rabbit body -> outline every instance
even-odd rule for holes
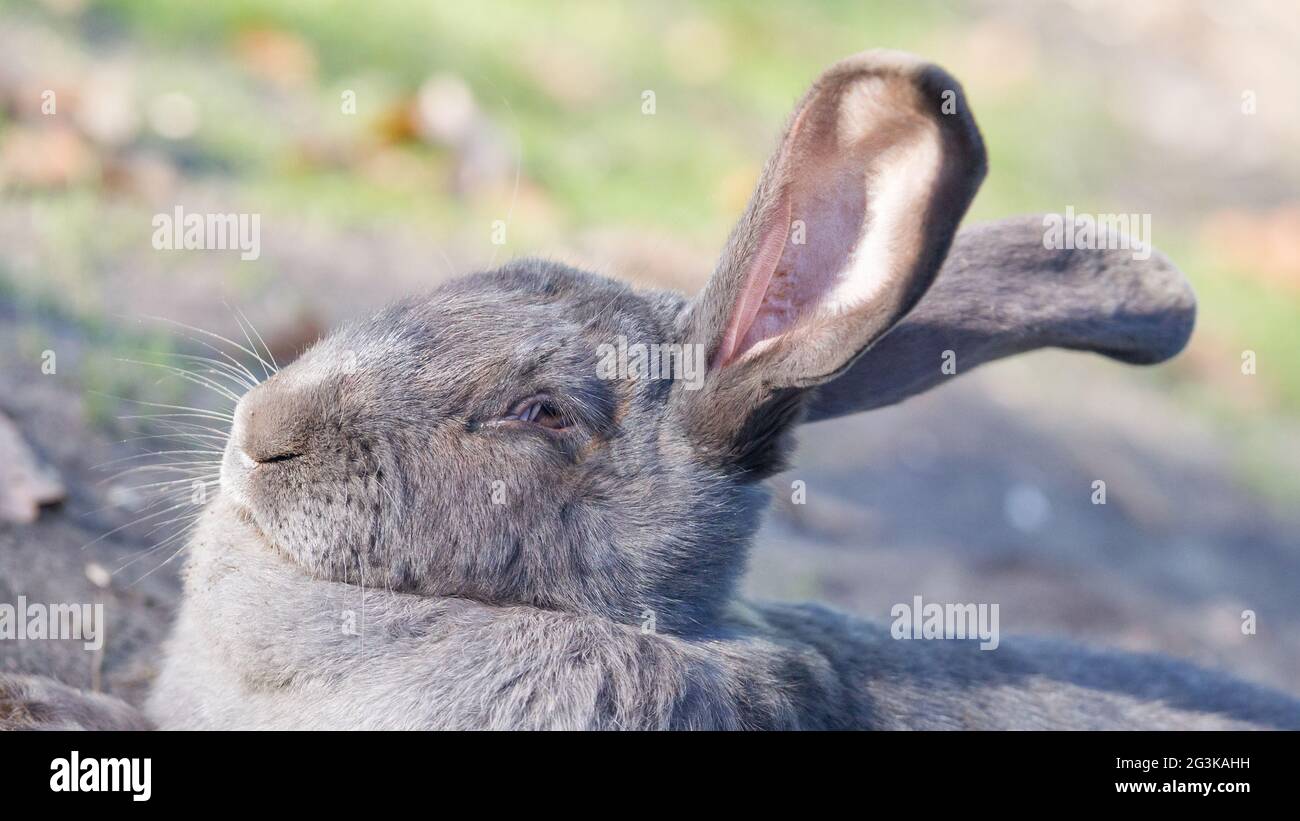
[[[896,641],[885,627],[811,605],[748,605],[737,600],[711,634],[690,638],[657,634],[602,618],[522,606],[497,606],[460,598],[425,598],[313,579],[276,553],[221,499],[209,510],[192,546],[185,603],[148,708],[162,728],[207,729],[1134,729],[1202,729],[1300,727],[1300,706],[1288,698],[1168,659],[1095,652],[1056,643],[1008,639],[995,651],[981,651],[975,641]],[[340,628],[354,614],[357,630]]]

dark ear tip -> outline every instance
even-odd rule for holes
[[[987,171],[987,154],[982,137],[960,82],[945,69],[909,52],[886,49],[874,49],[861,52],[841,61],[826,71],[821,82],[842,81],[854,76],[896,76],[912,84],[928,107],[925,113],[944,129],[949,139],[958,145],[962,154],[962,165],[975,180],[982,181]]]
[[[1109,287],[1122,289],[1121,301],[1103,317],[1096,319],[1108,330],[1092,334],[1091,341],[1081,345],[1066,345],[1094,350],[1118,361],[1136,365],[1153,365],[1172,359],[1185,348],[1194,329],[1197,307],[1196,297],[1188,281],[1166,256],[1153,248],[1150,259],[1138,264],[1121,251],[1104,252],[1112,263],[1107,265]]]
[[[1142,344],[1135,349],[1130,357],[1116,357],[1135,364],[1157,364],[1173,358],[1186,347],[1194,329],[1197,310],[1196,296],[1188,280],[1164,254],[1154,249],[1142,282],[1150,302],[1145,311],[1148,317],[1147,332]]]
[[[1023,298],[1037,302],[1048,311],[1052,333],[1036,347],[1047,345],[1099,352],[1111,358],[1131,364],[1156,364],[1174,357],[1185,348],[1195,327],[1197,300],[1189,281],[1172,261],[1153,247],[1148,258],[1136,260],[1133,250],[1117,248],[1096,250],[1045,248],[1045,215],[1025,215],[974,226],[963,231],[951,261],[976,271],[1001,271],[1001,275],[1032,288],[1036,282],[1048,288]]]

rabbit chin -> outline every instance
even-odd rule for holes
[[[250,458],[235,444],[236,439],[232,436],[223,456],[219,472],[218,496],[212,507],[217,511],[215,515],[224,518],[235,518],[256,532],[258,541],[288,556],[293,554],[285,546],[276,542],[259,520],[258,494],[253,486],[252,475],[260,466]]]
[[[237,439],[232,435],[225,449],[219,471],[219,486],[221,495],[229,501],[250,512],[252,508],[252,501],[249,496],[248,480],[251,473],[257,466],[235,443]]]
[[[228,445],[220,467],[218,496],[213,505],[218,517],[235,518],[256,532],[257,539],[263,544],[287,556],[294,556],[289,546],[272,538],[270,530],[264,526],[258,513],[265,513],[264,505],[259,504],[259,496],[254,486],[253,475],[261,466],[252,460],[238,447],[233,444],[233,437],[232,444]]]

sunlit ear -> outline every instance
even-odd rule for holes
[[[967,228],[959,234],[933,286],[902,322],[840,375],[818,388],[809,404],[807,419],[813,421],[889,405],[954,378],[938,366],[946,352],[953,356],[957,374],[966,374],[980,364],[1037,348],[1052,347],[1092,351],[1129,364],[1155,364],[1176,355],[1187,343],[1194,325],[1197,304],[1192,289],[1177,268],[1158,251],[1142,257],[1121,249],[1045,249],[1043,216],[1027,216]]]
[[[941,69],[901,53],[876,51],[862,54],[834,66],[819,79],[796,110],[781,145],[768,164],[747,211],[734,230],[715,273],[689,314],[688,335],[709,345],[711,369],[754,368],[766,384],[776,387],[800,387],[820,383],[847,366],[917,302],[942,262],[956,228],[986,171],[984,147],[958,83]]]
[[[925,292],[944,258],[958,224],[986,173],[984,146],[959,84],[942,70],[903,53],[874,50],[841,62],[822,75],[796,108],[780,146],[768,162],[747,209],[732,232],[712,278],[681,318],[679,332],[686,341],[705,345],[710,365],[701,390],[679,392],[675,408],[698,451],[752,478],[779,470],[788,430],[803,408],[805,389],[834,377],[885,333]]]

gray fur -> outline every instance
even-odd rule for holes
[[[153,730],[153,725],[137,710],[115,698],[101,694],[79,690],[45,678],[33,676],[0,674],[0,730]]]
[[[848,373],[820,388],[810,404],[808,418],[813,421],[891,405],[949,378],[934,366],[946,349],[958,352],[958,372],[965,373],[984,362],[1044,347],[1056,347],[1097,352],[1126,363],[1155,364],[1180,353],[1192,333],[1196,311],[1196,299],[1184,277],[1164,255],[1154,251],[1144,262],[1125,250],[1044,249],[1042,217],[1036,214],[974,226],[959,233],[935,284],[908,316],[857,361]]]
[[[983,171],[983,146],[955,82],[937,69],[893,53],[866,53],[833,68],[805,99],[701,298],[643,291],[552,263],[525,260],[458,281],[340,330],[241,399],[223,465],[221,494],[204,513],[189,546],[184,602],[146,712],[163,728],[515,728],[672,729],[1300,727],[1300,705],[1293,699],[1165,659],[1109,654],[1014,638],[989,652],[968,641],[894,641],[886,628],[814,607],[746,603],[735,591],[767,497],[761,479],[780,468],[798,422],[888,404],[936,384],[936,344],[962,351],[966,366],[1046,344],[1094,350],[1132,362],[1157,361],[1181,348],[1190,327],[1192,300],[1176,271],[1161,259],[1138,271],[1102,253],[1046,254],[1024,220],[966,232],[924,299]],[[843,311],[801,310],[769,347],[719,356],[747,281],[789,205],[804,196],[841,228],[846,214],[863,222],[856,241],[898,216],[874,299]],[[620,336],[630,343],[704,343],[714,361],[700,391],[674,380],[597,378],[597,346]],[[855,158],[912,140],[919,134],[940,135],[934,184],[887,215],[872,207],[897,166],[885,162],[864,177]],[[545,392],[568,425],[559,431],[505,418],[521,399]],[[862,88],[879,94],[883,120],[843,115]],[[808,262],[798,251],[767,259],[785,277]],[[941,115],[932,96],[957,88],[959,115]],[[793,182],[798,175],[828,180],[817,196]],[[829,123],[855,161],[830,153]]]
[[[1299,726],[1297,704],[1290,698],[1167,659],[1095,652],[1048,642],[1014,639],[987,653],[971,641],[895,642],[886,629],[815,606],[733,604],[708,636],[646,635],[639,627],[592,615],[458,598],[394,594],[312,579],[293,563],[269,550],[258,531],[220,501],[205,515],[188,572],[186,601],[149,709],[161,726],[195,728],[781,729],[1283,728]],[[339,614],[356,611],[363,629],[353,637],[339,631]]]

